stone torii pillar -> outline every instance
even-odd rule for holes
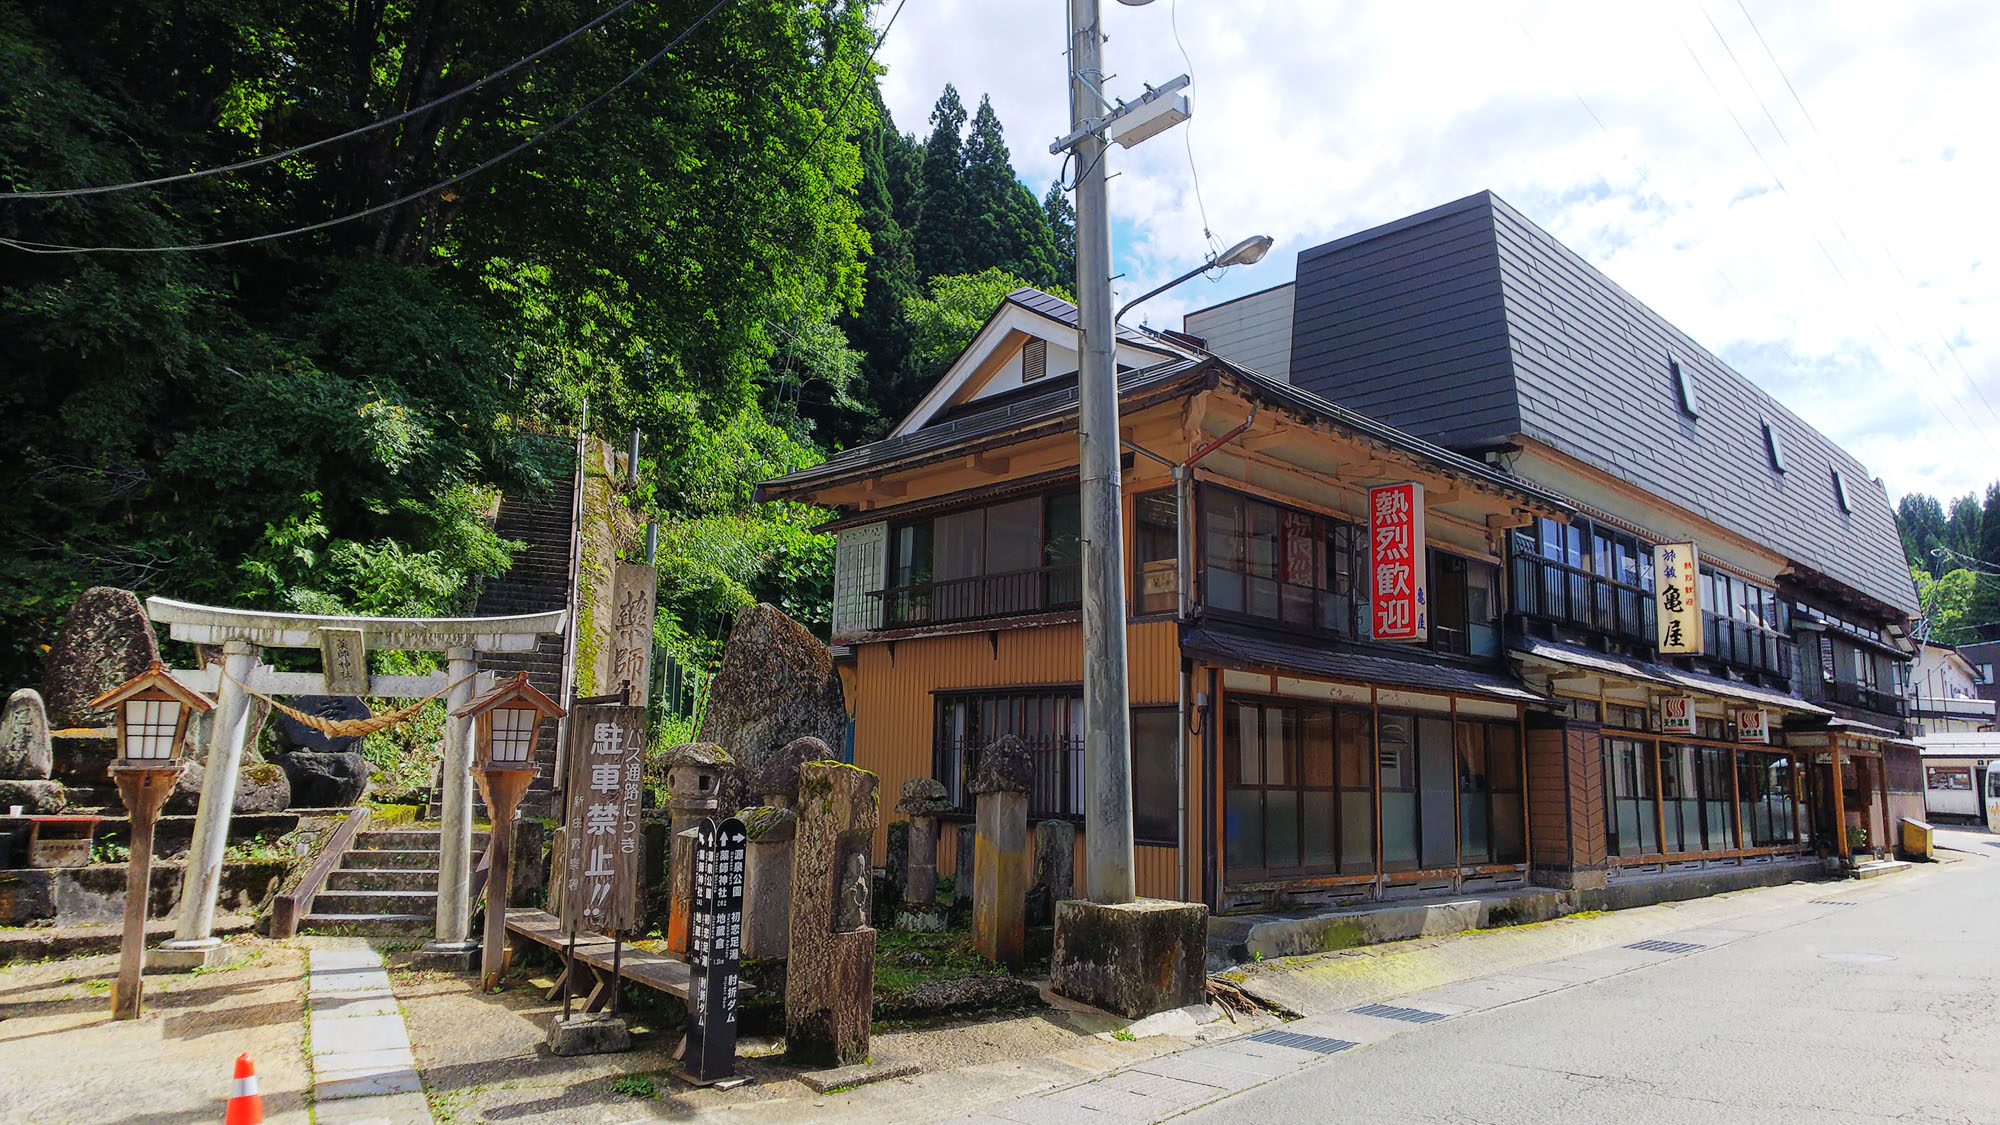
[[[442,824],[435,936],[413,960],[432,967],[467,968],[480,945],[470,938],[470,883],[472,864],[473,779],[471,775],[473,718],[453,715],[471,702],[477,668],[475,651],[470,646],[456,645],[447,649],[447,683],[453,685],[448,694],[440,779]],[[490,832],[511,831],[511,825],[492,825]]]
[[[246,640],[230,639],[223,642],[223,662],[212,741],[205,764],[197,820],[186,863],[179,917],[174,938],[157,947],[148,959],[148,968],[175,969],[207,966],[222,944],[211,932],[228,835],[229,814],[234,802],[239,770],[247,734],[249,699],[244,687],[256,665],[256,649]]]

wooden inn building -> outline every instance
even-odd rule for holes
[[[1537,884],[1580,887],[1877,850],[1893,826],[1898,785],[1920,794],[1902,697],[1914,601],[1885,493],[1850,457],[1500,201],[1486,193],[1301,253],[1295,282],[1188,316],[1183,334],[1125,329],[1118,340],[1135,823],[1140,895],[1204,901],[1219,912],[1289,909]],[[811,502],[837,512],[833,638],[849,690],[855,762],[880,774],[888,800],[909,777],[935,776],[970,816],[966,779],[984,744],[1019,734],[1037,755],[1030,817],[1083,819],[1075,308],[1036,290],[1010,294],[932,391],[886,438],[761,486],[762,496]],[[1417,641],[1376,641],[1368,511],[1371,487],[1420,484],[1424,631]],[[1664,657],[1656,649],[1654,545],[1696,543],[1701,557],[1702,654]],[[1662,708],[1692,700],[1687,733],[1665,733]],[[940,871],[957,870],[955,834],[944,835]]]

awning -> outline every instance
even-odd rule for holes
[[[1223,667],[1309,676],[1350,682],[1471,695],[1517,703],[1548,703],[1548,699],[1509,676],[1436,660],[1414,660],[1359,650],[1344,642],[1283,639],[1252,629],[1205,622],[1182,633],[1182,653]]]
[[[1538,639],[1532,639],[1514,650],[1516,658],[1527,658],[1694,692],[1701,692],[1801,715],[1832,717],[1831,711],[1783,693],[1748,684],[1683,670],[1669,666]]]

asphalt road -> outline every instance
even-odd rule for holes
[[[2000,1122],[2000,848],[2000,837],[1967,837],[1961,843],[1983,854],[1960,862],[1853,884],[1825,884],[1824,902],[1800,902],[1732,929],[1721,921],[1700,949],[1641,963],[1606,976],[1404,1030],[1175,1118],[1177,1122],[1405,1121],[1466,1123],[1557,1122]],[[1337,1037],[1370,1018],[1338,1012],[1293,1027]],[[1529,966],[1513,976],[1531,981],[1538,970]]]

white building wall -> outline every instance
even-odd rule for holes
[[[1183,331],[1204,339],[1208,350],[1218,356],[1276,379],[1289,381],[1295,284],[1289,283],[1185,316]]]

